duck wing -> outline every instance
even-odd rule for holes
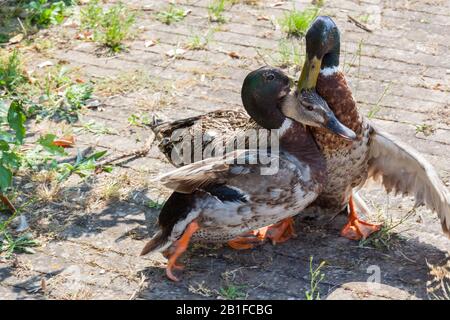
[[[166,122],[160,123],[156,119],[150,129],[155,133],[156,139],[160,141],[158,146],[161,151],[172,164],[178,167],[186,164],[192,162],[192,158],[195,154],[199,154],[218,140],[225,140],[229,135],[234,135],[236,131],[244,130],[250,121],[250,118],[244,110],[218,110],[201,115],[178,120],[171,122]],[[191,161],[186,161],[186,155],[183,155],[185,144],[189,144],[194,147],[191,153],[188,157]],[[202,137],[201,144],[194,144],[194,138]],[[199,146],[202,150],[196,150]],[[174,156],[173,152],[177,153]]]
[[[433,211],[437,212],[440,219],[443,231],[448,236],[450,236],[450,194],[433,167],[420,153],[391,135],[378,129],[371,124],[371,139],[370,146],[368,178],[382,184],[388,193],[393,192],[396,194],[409,195],[413,196],[416,202],[415,206],[424,205]]]
[[[262,165],[258,160],[259,150],[246,150],[242,149],[228,153],[223,156],[210,158],[187,165],[157,177],[155,180],[160,182],[165,186],[175,191],[182,193],[191,193],[198,189],[203,189],[211,185],[218,185],[225,184],[230,179],[237,176],[253,173],[259,173],[263,167],[268,166],[275,161],[280,160],[278,156],[273,154],[267,156],[270,162],[268,165]]]

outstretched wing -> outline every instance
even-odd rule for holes
[[[444,233],[450,236],[450,194],[433,167],[422,155],[411,147],[400,141],[393,136],[377,129],[371,124],[372,129],[370,149],[369,168],[368,177],[382,184],[388,193],[393,192],[396,194],[409,195],[413,196],[416,202],[416,206],[425,204],[430,209],[438,213]]]

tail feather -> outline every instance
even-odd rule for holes
[[[160,231],[148,242],[147,242],[140,254],[141,256],[157,250],[161,251],[166,247],[169,245],[169,240],[167,235]]]

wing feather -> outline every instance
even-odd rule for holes
[[[191,193],[197,189],[205,187],[212,184],[225,184],[231,176],[241,175],[251,172],[250,167],[258,165],[256,160],[258,156],[258,150],[238,150],[228,153],[223,156],[210,158],[184,166],[162,175],[154,180],[160,181],[163,185],[175,191],[183,193]],[[272,162],[277,156],[271,154]]]
[[[415,206],[424,205],[433,211],[438,213],[444,233],[450,237],[450,194],[435,170],[431,164],[418,152],[393,136],[377,129],[371,125],[373,130],[371,138],[368,178],[373,180],[382,184],[388,193],[392,192],[396,194],[409,195],[415,197]]]

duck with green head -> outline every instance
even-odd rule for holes
[[[298,84],[298,91],[316,91],[327,103],[338,119],[346,126],[355,132],[357,136],[356,141],[348,141],[319,128],[312,128],[311,132],[320,149],[326,158],[328,181],[324,189],[308,210],[325,213],[337,214],[349,206],[349,220],[340,233],[350,239],[361,239],[380,229],[380,225],[370,224],[359,219],[356,212],[354,200],[360,208],[367,208],[360,197],[354,193],[369,180],[375,180],[382,184],[387,191],[415,197],[416,205],[424,204],[430,209],[437,212],[444,232],[448,235],[450,227],[450,198],[449,193],[431,164],[416,151],[392,136],[380,130],[359,112],[343,73],[339,70],[340,38],[339,29],[330,17],[319,16],[311,25],[306,35],[306,45],[307,57]]]
[[[144,248],[141,254],[146,254],[153,251],[161,251],[168,259],[166,274],[171,280],[177,280],[172,270],[179,267],[176,263],[179,256],[186,250],[190,240],[212,242],[228,242],[233,248],[247,249],[267,238],[279,243],[293,236],[292,217],[300,212],[317,198],[327,180],[325,160],[305,124],[323,127],[348,139],[354,139],[356,134],[337,121],[322,98],[312,91],[289,95],[289,80],[280,70],[268,67],[264,67],[250,73],[244,81],[242,91],[243,105],[255,123],[257,128],[276,129],[279,137],[279,153],[270,148],[271,161],[263,163],[256,161],[260,155],[260,150],[267,154],[267,149],[241,149],[219,156],[192,163],[159,177],[159,182],[175,191],[164,204],[159,216],[159,230]],[[271,167],[273,163],[277,163],[277,170],[269,174],[264,174],[263,170]]]

